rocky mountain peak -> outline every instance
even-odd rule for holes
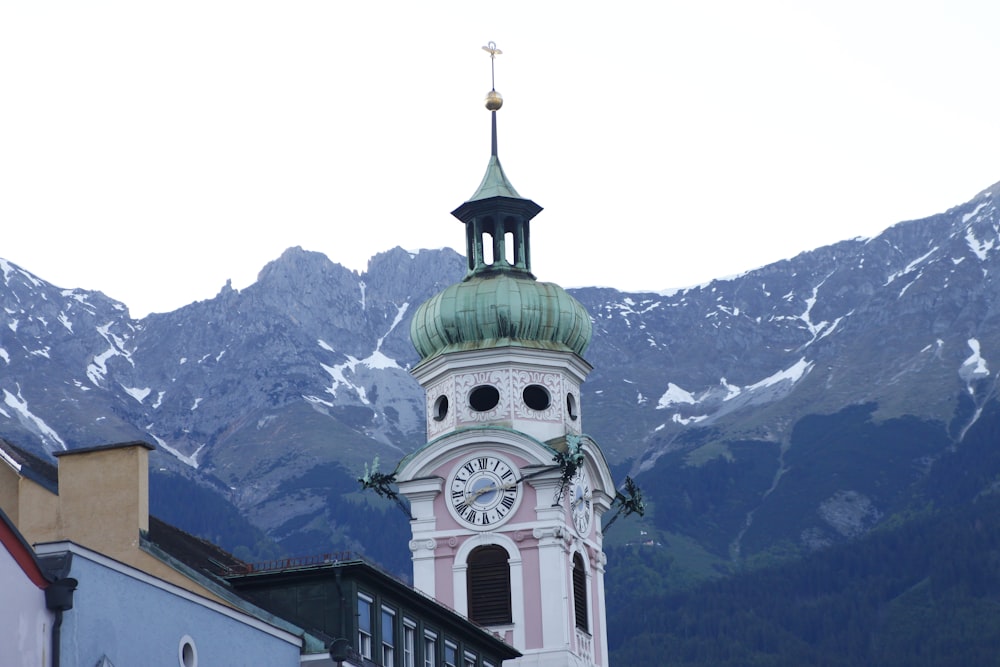
[[[814,522],[844,514],[829,508],[866,507],[862,530],[891,511],[919,474],[966,440],[997,396],[1000,213],[995,203],[999,184],[946,213],[895,225],[874,238],[843,241],[738,276],[665,295],[592,288],[570,290],[591,314],[594,336],[586,355],[595,368],[580,397],[585,430],[599,442],[612,465],[650,479],[656,506],[692,519],[692,525],[664,522],[661,529],[685,532],[720,554],[740,534],[738,553],[767,548],[762,533],[798,544],[807,532],[809,545],[844,538],[844,528]],[[409,340],[409,319],[420,303],[466,276],[466,260],[452,249],[409,251],[396,247],[372,257],[362,274],[338,265],[322,254],[295,247],[264,267],[253,285],[237,292],[228,282],[214,298],[132,322],[125,307],[99,293],[59,289],[11,263],[0,260],[0,436],[40,452],[139,438],[158,444],[158,466],[209,484],[288,549],[335,542],[364,529],[335,512],[353,477],[378,454],[387,467],[424,441],[424,399],[407,369],[418,360]],[[753,514],[753,530],[745,529],[749,514],[781,497],[797,509]],[[860,459],[887,471],[876,479],[841,463]],[[699,506],[701,482],[726,497]],[[809,484],[810,476],[834,472],[838,485]],[[873,438],[859,455],[852,432]],[[815,451],[816,432],[829,439],[825,450]],[[923,444],[911,451],[897,441],[901,436]],[[900,445],[883,459],[873,453]]]

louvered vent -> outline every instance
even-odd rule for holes
[[[589,632],[588,613],[586,594],[586,575],[581,557],[578,552],[573,559],[573,578],[574,606],[576,627],[581,630]]]
[[[469,609],[469,616],[472,621],[485,626],[507,624],[512,622],[511,608],[509,555],[502,547],[491,545],[476,548],[469,556],[467,574]]]

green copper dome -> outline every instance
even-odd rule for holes
[[[542,209],[537,203],[519,195],[504,172],[497,155],[496,111],[501,105],[488,106],[492,116],[492,151],[485,175],[474,195],[451,213],[466,225],[466,253],[468,273],[463,281],[447,288],[420,306],[411,321],[411,339],[422,361],[446,352],[514,346],[571,352],[581,356],[591,341],[592,325],[587,310],[558,285],[537,281],[531,271],[530,246],[530,222]]]
[[[507,273],[498,273],[487,276],[473,276],[440,292],[418,308],[411,323],[411,340],[423,360],[444,352],[516,345],[528,347],[569,351],[582,355],[591,341],[592,327],[588,312],[578,301],[557,285]]]

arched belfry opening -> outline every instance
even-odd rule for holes
[[[468,270],[470,274],[477,274],[492,270],[505,270],[530,274],[531,268],[530,263],[529,222],[521,216],[510,215],[502,217],[491,215],[479,215],[467,222],[467,250]]]
[[[487,545],[475,548],[469,555],[467,562],[468,608],[470,620],[484,626],[511,624],[512,620],[510,568],[509,563],[509,553],[500,545]]]

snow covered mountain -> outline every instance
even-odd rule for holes
[[[875,238],[844,241],[728,279],[668,294],[626,293],[602,287],[571,290],[593,315],[595,339],[586,356],[595,367],[580,402],[586,430],[598,440],[618,472],[636,474],[655,508],[645,527],[691,538],[716,555],[742,559],[784,544],[806,549],[852,537],[898,511],[943,460],[988,425],[996,399],[1000,249],[1000,183],[944,214],[896,225]],[[409,342],[409,318],[416,306],[464,274],[464,259],[450,250],[410,252],[397,248],[375,256],[361,275],[332,263],[323,255],[292,248],[262,270],[255,284],[239,292],[226,285],[215,298],[134,321],[125,306],[97,292],[59,289],[8,261],[0,260],[3,320],[0,324],[0,436],[37,453],[137,438],[159,444],[156,475],[180,477],[208,486],[290,551],[322,551],[332,545],[379,549],[369,512],[352,478],[377,455],[387,468],[422,441],[424,416],[420,390],[407,371],[418,359]]]

